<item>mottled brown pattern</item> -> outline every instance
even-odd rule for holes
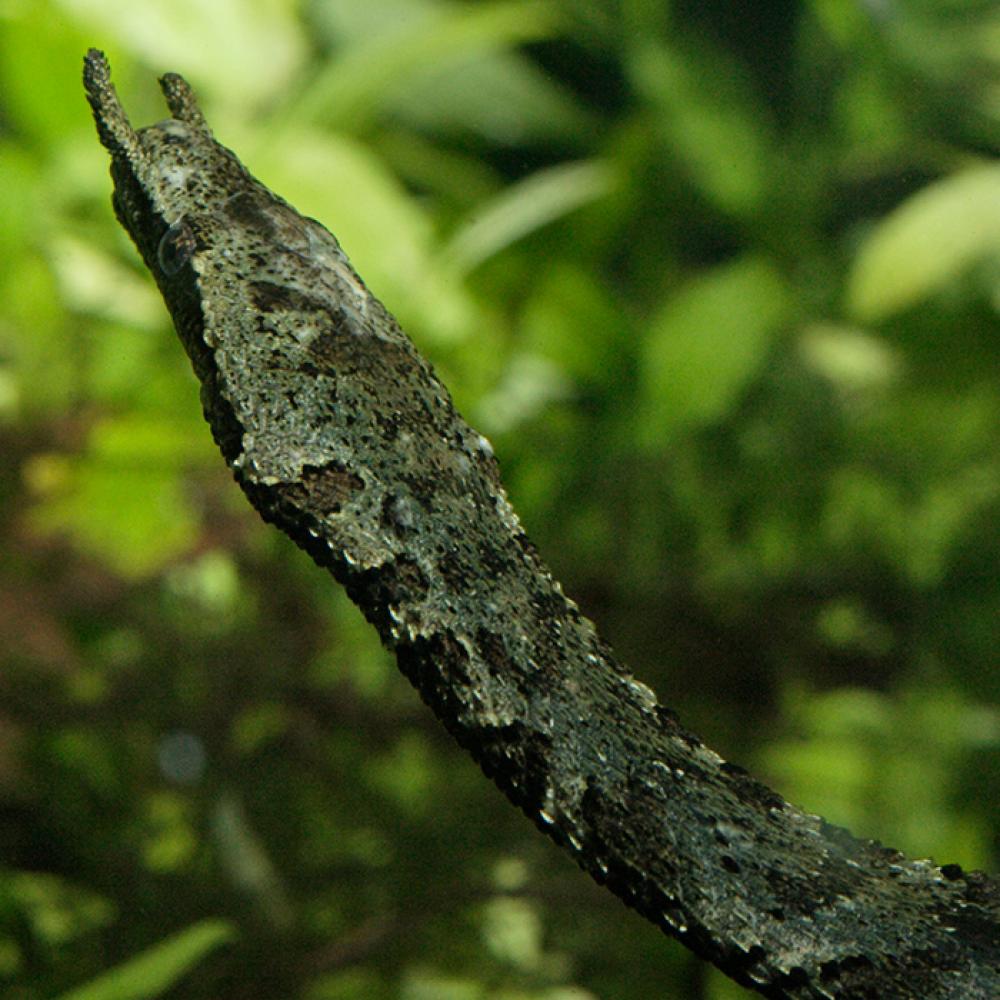
[[[502,489],[490,448],[458,415],[445,388],[378,300],[368,292],[331,234],[262,187],[212,135],[186,82],[172,74],[161,81],[173,119],[135,132],[118,101],[103,55],[93,50],[85,61],[85,84],[102,142],[111,154],[115,210],[155,277],[203,387],[205,414],[234,475],[258,510],[340,579],[429,705],[500,787],[586,870],[634,908],[744,984],[773,997],[992,1000],[1000,995],[1000,890],[983,875],[906,859],[897,852],[854,838],[795,808],[708,749],[617,663],[592,626],[565,596],[522,531]],[[196,238],[178,241],[180,223]]]

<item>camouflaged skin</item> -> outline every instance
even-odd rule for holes
[[[847,834],[793,807],[682,728],[649,689],[626,673],[541,562],[506,498],[489,443],[462,420],[431,368],[354,270],[333,235],[261,185],[211,133],[185,80],[171,73],[160,81],[172,117],[134,131],[117,98],[103,54],[92,49],[85,59],[84,82],[102,143],[111,154],[115,212],[156,280],[202,385],[202,406],[224,457],[253,505],[341,581],[430,706],[510,798],[596,878],[651,920],[746,985],[776,997],[1000,998],[1000,904],[995,883],[951,865],[941,869]]]

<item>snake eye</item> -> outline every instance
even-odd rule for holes
[[[167,229],[160,240],[157,249],[157,259],[161,269],[167,276],[175,276],[193,256],[197,248],[194,233],[182,217]]]

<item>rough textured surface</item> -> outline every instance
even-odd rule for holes
[[[160,81],[172,118],[134,132],[116,96],[103,54],[90,51],[83,76],[102,142],[111,154],[115,210],[155,278],[203,387],[203,408],[223,455],[254,506],[343,583],[428,704],[515,804],[628,904],[743,983],[775,998],[1000,998],[1000,887],[982,874],[915,861],[802,813],[683,729],[647,688],[625,672],[545,567],[506,499],[489,444],[457,415],[445,387],[352,268],[334,237],[255,181],[231,152],[215,142],[184,79],[171,73]]]

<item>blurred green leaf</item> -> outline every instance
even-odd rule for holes
[[[86,39],[80,30],[59,16],[47,0],[25,6],[7,19],[0,36],[0,82],[5,112],[20,131],[50,155],[86,120],[86,108],[80,98],[80,75]]]
[[[841,0],[810,0],[809,6],[830,36],[843,46],[847,46],[854,42],[870,25],[870,13],[863,5],[854,3],[845,3]]]
[[[426,740],[422,735],[414,733],[404,735],[376,758],[366,763],[366,770],[373,788],[385,796],[395,799],[404,812],[411,815],[423,815],[435,799],[434,793],[437,788],[435,769]]]
[[[501,51],[469,56],[464,62],[446,63],[422,81],[417,81],[388,100],[389,109],[416,129],[439,134],[473,133],[503,147],[516,147],[523,143],[560,141],[577,146],[592,131],[593,121],[571,98],[515,52]]]
[[[624,377],[627,351],[635,332],[632,320],[598,276],[569,261],[552,262],[540,278],[522,311],[519,343],[524,349],[543,356],[580,383],[600,383],[609,387]]]
[[[0,363],[9,368],[8,405],[12,414],[33,417],[42,413],[59,410],[75,397],[80,373],[73,349],[77,341],[67,332],[54,276],[44,260],[27,247],[13,257],[0,274],[0,298],[3,302],[3,311],[0,315]]]
[[[277,89],[286,86],[305,56],[306,46],[301,27],[295,18],[289,16],[289,0],[212,0],[211,4],[194,0],[175,0],[137,4],[126,0],[55,0],[58,6],[81,23],[87,24],[92,35],[88,43],[108,48],[113,38],[123,50],[142,60],[158,72],[182,68],[187,76],[208,97],[245,115],[250,104],[270,98]],[[74,61],[79,73],[82,49]],[[79,107],[79,93],[73,97]]]
[[[59,1000],[146,1000],[159,996],[189,973],[203,958],[223,945],[235,939],[236,931],[230,922],[219,920],[203,920],[155,945],[134,958],[85,985],[62,996]]]
[[[791,303],[787,286],[772,264],[760,257],[746,257],[718,267],[695,278],[670,297],[650,325],[641,360],[642,419],[636,430],[637,438],[648,445],[658,445],[671,438],[677,430],[715,421],[726,414],[748,382],[760,371],[779,331],[788,320]]]
[[[164,317],[162,301],[147,279],[133,268],[127,267],[121,259],[106,252],[92,243],[67,234],[54,236],[49,245],[50,258],[67,305],[83,313],[91,312],[147,330],[161,325]]]
[[[157,570],[186,550],[195,540],[198,522],[190,499],[185,493],[181,479],[182,466],[193,456],[203,455],[205,444],[164,419],[145,419],[135,416],[102,422],[92,430],[86,455],[70,458],[54,454],[36,456],[28,466],[25,474],[38,499],[30,518],[35,529],[44,533],[68,533],[82,548],[110,562],[119,573],[138,578]]]
[[[221,862],[238,893],[247,900],[275,931],[287,930],[293,922],[293,911],[280,875],[268,852],[267,846],[253,825],[241,800],[232,792],[225,792],[219,798],[212,813],[212,830]]]
[[[838,470],[829,477],[827,499],[819,527],[831,545],[848,550],[859,548],[878,556],[919,585],[927,586],[939,581],[947,571],[951,556],[1000,496],[1000,470],[993,461],[966,465],[959,474],[943,475],[940,481],[926,481],[919,490],[905,491],[878,468],[851,467]]]
[[[572,386],[555,364],[540,356],[526,353],[519,353],[512,356],[505,370],[493,390],[481,398],[478,408],[484,427],[489,433],[508,433],[539,415],[548,404],[572,396]]]
[[[15,871],[0,874],[0,914],[6,915],[12,909],[17,911],[20,918],[43,948],[58,947],[108,925],[113,919],[115,908],[113,903],[90,890],[58,876],[42,872]]]
[[[35,235],[32,225],[37,217],[40,202],[44,196],[41,180],[38,158],[23,147],[9,141],[0,140],[0,176],[4,181],[0,188],[0,215],[4,220],[4,224],[0,229],[0,259],[10,261],[32,243]]]
[[[143,803],[143,815],[139,838],[144,863],[150,871],[166,873],[180,869],[190,861],[199,844],[198,832],[192,820],[190,804],[185,798],[173,791],[163,790],[148,796]]]
[[[487,948],[500,958],[512,965],[530,969],[538,965],[543,956],[542,942],[543,930],[536,903],[525,898],[501,895],[488,900],[482,908],[482,937]]]
[[[886,342],[861,329],[829,323],[812,323],[802,330],[799,346],[804,361],[811,367],[845,392],[861,392],[885,387],[898,377],[901,367],[899,355]]]
[[[528,234],[609,193],[613,185],[613,176],[607,165],[599,162],[588,161],[560,165],[532,175],[506,189],[489,204],[477,210],[474,219],[456,232],[444,252],[445,260],[461,273],[466,273]]]
[[[399,19],[389,31],[368,35],[327,66],[289,110],[289,121],[300,123],[322,120],[341,128],[358,129],[368,122],[398,89],[410,85],[414,74],[464,60],[475,55],[550,37],[556,29],[555,6],[536,0],[504,0],[492,3],[436,9],[433,16]]]
[[[421,130],[437,132],[460,130],[477,133],[497,143],[512,144],[536,137],[542,140],[556,135],[569,139],[579,138],[590,122],[580,105],[519,51],[483,51],[479,49],[468,55],[441,59],[415,66],[404,87],[396,87],[386,94],[384,106],[400,119]],[[377,37],[416,29],[416,25],[432,26],[450,6],[437,0],[343,0],[335,4],[320,4],[314,12],[320,28],[337,48],[346,50]]]
[[[640,40],[635,49],[630,67],[638,89],[647,95],[658,113],[657,119],[668,155],[679,157],[688,169],[689,178],[719,210],[738,216],[747,216],[759,209],[773,165],[770,161],[768,116],[735,63],[730,63],[719,53],[703,53],[694,49],[673,49]]]
[[[857,254],[847,285],[847,304],[852,314],[864,321],[877,321],[915,304],[945,286],[978,259],[1000,252],[1000,166],[987,166],[962,171],[933,184],[919,192],[878,223]]]
[[[399,995],[400,1000],[487,1000],[486,987],[476,979],[455,977],[425,969],[417,969],[410,973],[402,985]]]
[[[303,996],[303,1000],[357,1000],[362,997],[366,1000],[397,1000],[398,992],[385,981],[385,976],[367,968],[357,968],[340,970],[322,975],[314,979]]]

